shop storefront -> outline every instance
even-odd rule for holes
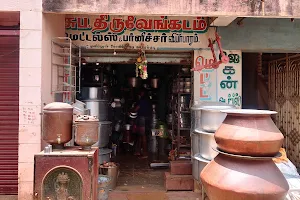
[[[51,90],[55,97],[55,101],[61,101],[72,104],[83,114],[96,115],[103,126],[108,127],[105,133],[100,135],[99,145],[99,166],[111,161],[119,162],[121,170],[134,170],[134,174],[127,175],[121,174],[117,184],[119,187],[140,185],[141,181],[143,185],[164,189],[164,171],[157,172],[151,171],[143,177],[141,171],[161,167],[168,169],[170,161],[176,157],[191,158],[191,145],[190,130],[191,116],[190,107],[194,101],[206,101],[226,103],[241,108],[242,104],[242,56],[239,50],[224,50],[225,55],[229,58],[228,63],[222,63],[216,67],[208,66],[198,71],[192,72],[191,70],[215,62],[214,56],[221,57],[218,47],[216,51],[209,49],[209,39],[216,41],[216,28],[209,26],[209,18],[195,17],[182,18],[165,16],[159,17],[92,15],[66,15],[65,19],[66,37],[53,37],[51,48]],[[149,109],[148,121],[142,126],[147,132],[145,136],[141,136],[140,111],[140,106],[145,106],[146,98],[148,107],[142,109]],[[85,103],[85,109],[78,108],[79,101]],[[139,97],[144,101],[144,105],[139,105]],[[35,185],[35,192],[39,193],[37,189],[40,185]],[[148,178],[154,176],[155,183]],[[69,145],[76,145],[73,140]],[[106,159],[112,154],[112,159]],[[133,167],[127,169],[128,164]]]

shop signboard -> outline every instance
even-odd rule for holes
[[[242,104],[242,58],[241,51],[237,50],[231,50],[233,51],[224,50],[225,54],[229,57],[229,63],[225,64],[221,64],[217,69],[210,68],[204,69],[198,72],[194,72],[194,99],[202,101],[217,101],[226,103],[234,105],[238,108],[241,108]],[[200,66],[204,64],[213,63],[213,58],[211,50],[195,50],[194,53],[195,62],[194,63],[195,66]]]
[[[214,36],[214,28],[210,28],[206,18],[200,17],[186,17],[164,16],[121,16],[99,15],[66,15],[65,20],[66,37],[69,37],[75,44],[89,48],[106,49],[139,49],[142,43],[146,50],[162,50],[183,49],[187,50],[207,48],[208,44],[208,38]]]

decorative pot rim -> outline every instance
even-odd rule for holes
[[[274,156],[248,156],[236,154],[228,153],[221,150],[217,147],[216,148],[212,147],[213,150],[223,155],[227,156],[234,157],[242,159],[255,160],[269,160],[274,158],[278,158],[282,156],[283,155],[279,152]]]
[[[195,129],[193,132],[193,134],[197,135],[198,134],[209,135],[213,135],[216,133],[212,132],[207,132],[203,130]]]
[[[226,113],[228,115],[243,116],[247,115],[250,116],[248,115],[256,116],[254,115],[259,116],[264,116],[276,114],[278,113],[275,111],[265,110],[249,109],[223,109],[225,110],[221,110],[221,112]]]
[[[214,106],[204,106],[200,108],[200,110],[212,112],[218,112],[218,113],[223,111],[224,110],[234,110],[233,108],[235,107],[228,105],[226,105],[222,106],[218,105]]]
[[[202,157],[200,153],[198,153],[193,156],[191,156],[193,160],[194,159],[198,161],[201,162],[209,163],[211,160],[206,159]]]

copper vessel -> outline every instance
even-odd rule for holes
[[[92,145],[93,145],[98,142],[99,122],[98,118],[96,116],[80,115],[79,115],[75,121],[74,125],[75,133],[75,140],[76,144],[80,145],[84,150],[90,150]]]
[[[220,153],[217,157],[208,164],[202,171],[200,176],[206,192],[210,200],[283,200],[289,189],[288,183],[283,175],[271,159],[250,159],[228,156]]]
[[[66,103],[57,102],[53,102],[53,103],[48,104],[43,108],[42,117],[42,128],[43,140],[53,146],[53,148],[63,148],[65,143],[69,142],[71,140],[72,136],[72,131],[73,111],[73,107],[70,105]]]
[[[200,177],[207,195],[210,200],[283,200],[289,189],[288,183],[283,175],[272,160],[273,156],[277,156],[283,139],[282,135],[270,118],[270,115],[277,113],[272,111],[250,110],[224,110],[227,114],[225,120],[215,134],[216,142],[218,146],[215,150],[220,153],[201,172]]]
[[[225,119],[215,134],[215,139],[219,149],[225,152],[234,154],[256,156],[273,156],[277,154],[283,142],[284,137],[272,120],[270,116],[277,113],[273,111],[242,109],[237,109],[233,110],[224,110],[220,112],[228,113]]]

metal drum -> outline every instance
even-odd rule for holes
[[[90,150],[92,145],[96,143],[98,140],[99,125],[99,121],[97,118],[97,117],[85,115],[81,116],[78,116],[74,123],[75,133],[75,140],[76,144],[80,145],[84,150]]]
[[[101,121],[103,122],[99,122],[100,126],[100,128],[98,134],[99,139],[97,143],[92,146],[98,146],[99,148],[103,148],[107,146],[109,142],[109,138],[112,134],[112,122],[110,121]]]
[[[191,136],[191,140],[192,144],[191,149],[192,156],[194,156],[196,154],[200,153],[200,141],[201,135],[199,134],[192,133]]]
[[[100,150],[99,148],[99,164],[102,164],[106,162],[110,162],[112,150],[110,149],[105,148],[101,148]]]
[[[217,145],[215,141],[214,135],[215,134],[202,131],[197,130],[193,132],[199,135],[200,137],[199,152],[202,157],[208,160],[211,160],[215,158],[218,154],[217,152],[212,149],[217,147]]]
[[[53,103],[48,104],[43,108],[42,119],[42,126],[43,140],[48,143],[52,145],[53,145],[54,148],[63,148],[64,144],[68,142],[72,139],[72,131],[73,111],[73,107],[70,105],[66,103],[57,102],[53,102]]]
[[[226,116],[226,112],[225,114],[221,112],[221,110],[230,109],[236,108],[232,105],[226,104],[227,103],[217,102],[201,102],[195,101],[193,106],[191,108],[191,127],[192,131],[197,130],[203,130],[207,132],[215,132],[219,127],[222,123]]]
[[[109,115],[109,105],[107,100],[83,100],[84,104],[85,102],[86,104],[87,109],[90,109],[90,115],[98,117],[99,121],[108,121]]]
[[[109,100],[110,98],[110,91],[108,87],[83,87],[82,90],[81,94],[81,98],[87,100]]]
[[[192,172],[193,178],[197,180],[197,181],[201,181],[200,178],[200,174],[203,169],[210,161],[210,160],[205,159],[199,154],[195,154],[197,155],[192,156]]]

